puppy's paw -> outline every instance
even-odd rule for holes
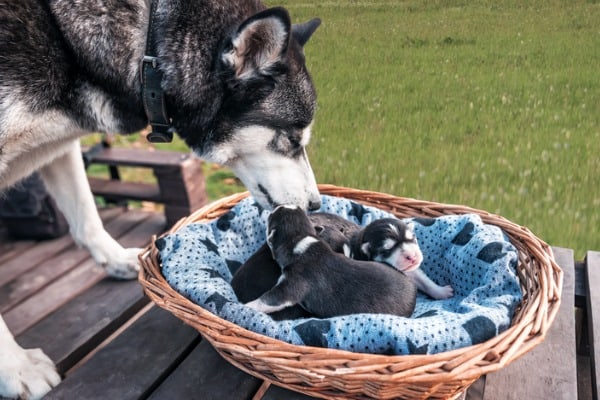
[[[140,268],[138,256],[142,251],[144,249],[136,248],[128,248],[118,252],[118,255],[109,259],[102,265],[105,269],[108,275],[113,278],[126,280],[137,278]]]
[[[260,299],[256,299],[256,300],[251,301],[244,304],[246,306],[260,312],[266,312],[265,309],[265,305]]]
[[[450,298],[454,296],[454,291],[452,287],[453,286],[447,285],[445,286],[439,286],[430,294],[434,299],[438,300],[442,300]]]
[[[53,363],[40,349],[22,349],[15,343],[6,344],[2,343],[0,350],[0,397],[25,399],[29,400],[40,399],[61,381]]]
[[[244,304],[247,306],[257,311],[269,314],[283,309],[292,305],[293,305],[290,301],[282,304],[278,304],[270,305],[266,303],[260,298],[252,301]]]

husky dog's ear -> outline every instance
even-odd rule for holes
[[[226,48],[222,56],[222,61],[227,67],[232,69],[236,79],[241,80],[251,79],[258,76],[271,75],[273,69],[277,67],[288,47],[291,28],[291,22],[288,12],[283,8],[278,7],[268,9],[254,15],[242,23]]]
[[[316,30],[321,24],[321,20],[319,18],[315,18],[307,22],[300,24],[296,24],[292,26],[292,35],[297,41],[303,47],[309,39]]]

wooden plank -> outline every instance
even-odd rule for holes
[[[68,375],[65,380],[46,396],[46,400],[82,399],[91,400],[119,399],[124,400],[145,398],[188,353],[200,340],[197,331],[186,325],[170,313],[157,307],[153,307],[127,329],[95,354],[85,363]],[[200,390],[195,398],[202,398]]]
[[[203,201],[205,197],[205,183],[200,164],[189,163],[185,165],[185,168],[181,167],[175,167],[156,169],[154,173],[156,177],[162,193],[166,200],[165,202],[172,205],[189,206],[191,202],[199,201]],[[196,193],[193,195],[189,194]]]
[[[164,167],[178,165],[193,156],[189,153],[183,153],[179,152],[155,150],[156,151],[111,147],[113,148],[107,148],[100,152],[94,155],[92,163],[97,164],[102,164],[120,166],[142,167],[145,168]],[[84,152],[87,148],[82,149]]]
[[[60,238],[56,239],[36,242],[36,245],[32,247],[25,252],[15,253],[13,257],[0,264],[0,286],[4,285],[11,281],[20,275],[64,251],[68,248],[74,246],[71,236],[67,234]],[[121,215],[125,210],[120,207],[105,209],[101,211],[101,216],[106,221],[111,221]]]
[[[6,323],[14,335],[18,335],[74,297],[93,285],[106,276],[104,270],[95,264],[93,260],[88,258],[81,264],[47,286],[37,292],[31,297],[3,315]],[[121,231],[134,228],[119,238],[119,242],[126,247],[139,247],[147,244],[152,233],[159,232],[164,224],[164,217],[159,215],[146,213],[141,211],[133,210],[107,225],[107,230],[112,233],[113,229]]]
[[[82,249],[67,248],[65,252],[57,256],[52,258],[21,275],[14,280],[0,287],[0,313],[4,313],[34,294],[48,284],[60,276],[67,273],[85,260],[89,258],[88,250]]]
[[[553,248],[556,260],[564,272],[563,290],[559,312],[547,334],[545,341],[523,356],[502,370],[489,374],[486,379],[484,399],[495,400],[499,399],[532,400],[562,399],[567,400],[577,399],[577,379],[574,306],[574,269],[573,250]]]
[[[205,400],[250,399],[258,389],[262,381],[249,375],[233,366],[221,357],[207,341],[202,341],[156,390],[149,398],[149,400],[176,399],[188,399],[201,398]]]
[[[57,309],[66,302],[94,284],[104,277],[105,273],[102,268],[96,265],[93,261],[89,259],[55,281],[50,285],[37,292],[35,296],[31,297],[9,311],[3,314],[4,319],[11,332],[15,335],[19,335],[34,324],[42,319],[48,314]]]
[[[143,201],[162,202],[161,194],[157,185],[133,182],[95,178],[90,177],[88,180],[94,195],[104,197],[109,197],[113,200],[134,200]]]
[[[67,273],[90,257],[88,252],[75,246],[71,241],[71,246],[65,248],[63,252],[53,257],[49,256],[49,258],[32,268],[28,268],[27,272],[23,273],[12,281],[0,287],[0,312],[6,312],[19,303],[26,300],[29,296],[33,295],[54,280]],[[143,219],[147,218],[148,214],[136,212],[130,212],[127,218],[122,217],[124,209],[120,208],[109,214],[114,217],[121,215],[119,219],[111,218],[110,222],[106,225],[108,231],[116,237],[123,234],[137,224],[141,223]],[[20,261],[19,257],[16,261]]]
[[[587,301],[587,316],[589,341],[591,346],[590,353],[591,369],[592,399],[597,400],[600,395],[598,388],[600,381],[600,293],[597,288],[600,288],[600,252],[594,251],[588,251],[586,255],[586,261],[587,283],[586,287]]]
[[[58,255],[70,247],[75,246],[69,234],[60,238],[41,242],[28,251],[17,255],[4,263],[0,267],[0,286],[2,286],[15,279],[15,278],[49,259]]]
[[[2,241],[0,244],[0,273],[2,270],[2,265],[8,260],[14,257],[24,253],[34,247],[38,243],[33,240],[20,240],[16,241],[11,239],[10,236],[1,237]]]
[[[58,371],[63,374],[103,341],[111,334],[149,302],[137,281],[120,281],[109,279],[104,279],[50,315],[18,337],[17,342],[25,348],[41,347],[44,351],[57,365]]]

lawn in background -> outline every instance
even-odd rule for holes
[[[576,249],[576,257],[583,258],[585,250],[600,250],[600,2],[587,1],[280,1],[290,12],[295,23],[317,16],[324,22],[305,47],[307,62],[317,88],[319,106],[309,153],[318,181],[433,201],[467,205],[503,215],[514,222],[526,226],[550,244]]]

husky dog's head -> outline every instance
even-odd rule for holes
[[[422,253],[418,245],[412,224],[406,224],[399,220],[392,218],[385,218],[376,220],[368,225],[354,238],[351,251],[353,258],[369,260],[385,263],[401,271],[410,271],[419,267],[423,259]]]
[[[316,104],[316,94],[304,61],[303,47],[320,23],[318,19],[299,25],[291,25],[288,13],[282,8],[273,8],[261,12],[245,20],[223,43],[217,68],[223,81],[224,92],[220,108],[210,127],[206,140],[194,149],[202,158],[230,167],[261,205],[267,208],[273,208],[281,204],[293,204],[305,209],[313,210],[320,207],[320,198],[313,172],[308,159],[305,148],[310,139]]]

